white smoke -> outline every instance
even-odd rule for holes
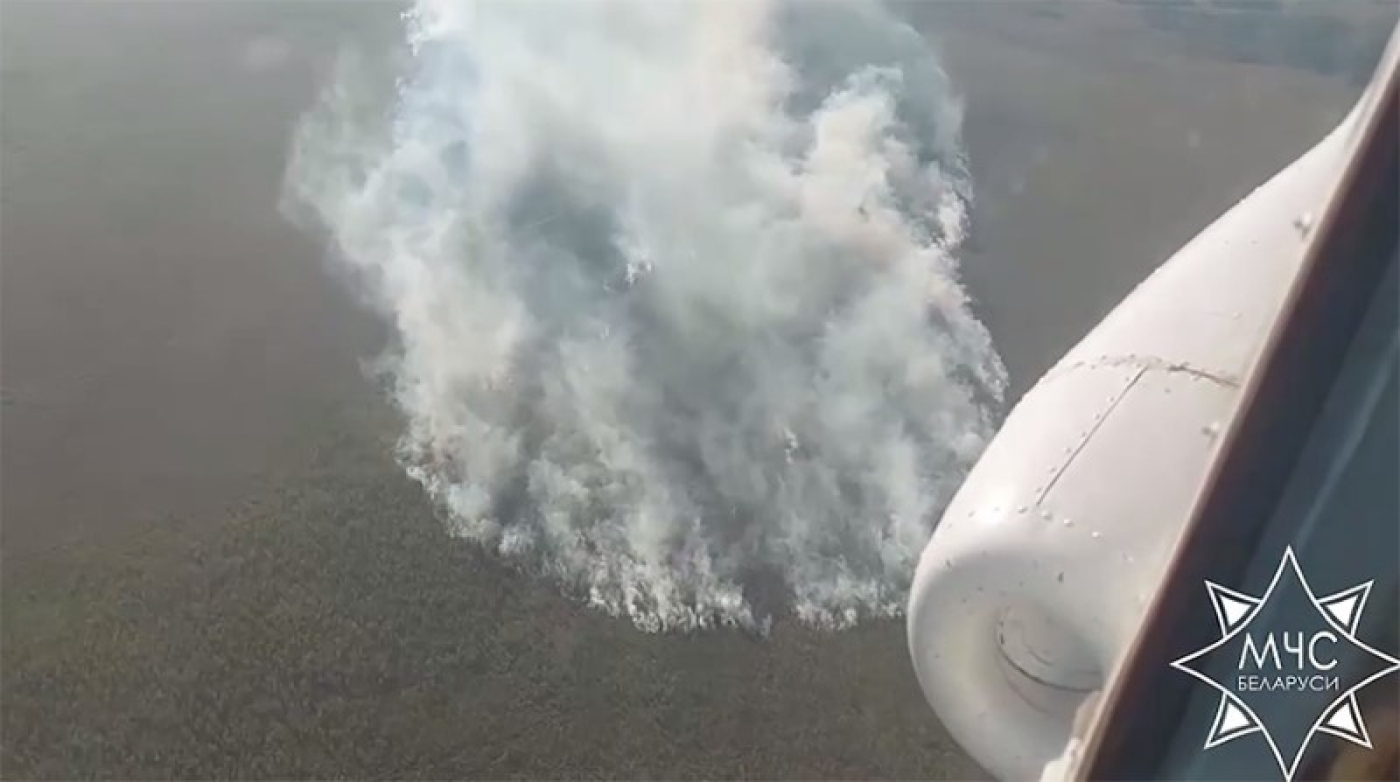
[[[544,571],[594,604],[655,631],[727,624],[762,629],[779,609],[828,627],[901,611],[909,578],[936,518],[990,434],[1005,385],[1005,371],[957,280],[954,250],[962,238],[970,192],[959,144],[960,109],[926,40],[875,5],[834,3],[424,0],[406,18],[411,55],[386,112],[365,77],[347,70],[298,130],[288,178],[289,203],[332,235],[336,257],[351,267],[398,330],[391,366],[395,397],[410,423],[400,442],[400,462],[447,509],[451,531]]]

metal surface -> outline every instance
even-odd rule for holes
[[[1307,234],[1341,173],[1354,112],[1337,130],[1197,236],[1130,295],[1020,401],[955,498],[923,553],[911,592],[908,625],[910,651],[921,688],[953,736],[986,768],[1000,778],[1033,778],[1066,747],[1076,709],[1115,667],[1133,639],[1213,459],[1222,429],[1239,405],[1242,382],[1264,343],[1299,269]]]
[[[1308,518],[1298,518],[1300,497],[1283,498],[1296,471],[1307,478],[1304,450],[1326,420],[1326,401],[1337,394],[1344,356],[1356,347],[1368,307],[1377,296],[1394,295],[1380,286],[1396,254],[1400,184],[1400,36],[1394,35],[1375,78],[1352,115],[1341,164],[1343,171],[1309,241],[1302,269],[1256,368],[1251,371],[1239,414],[1230,424],[1222,450],[1192,508],[1191,523],[1182,533],[1142,628],[1106,690],[1102,712],[1088,738],[1078,777],[1138,779],[1158,774],[1173,731],[1180,727],[1192,689],[1187,681],[1165,675],[1170,660],[1209,637],[1211,619],[1195,604],[1199,595],[1190,588],[1205,579],[1238,584],[1263,545],[1283,529],[1299,543],[1314,539]],[[1372,544],[1358,526],[1330,542],[1334,549],[1323,561],[1337,562],[1337,544],[1366,547]],[[1347,567],[1375,567],[1374,550],[1371,557],[1351,555]],[[1360,412],[1366,406],[1353,402],[1347,412]]]

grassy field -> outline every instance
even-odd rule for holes
[[[354,374],[354,358],[374,349],[378,334],[318,266],[315,249],[279,224],[268,205],[288,127],[310,82],[286,93],[243,80],[214,92],[206,81],[223,39],[199,38],[157,46],[129,22],[97,21],[68,81],[44,85],[45,65],[22,73],[41,86],[22,101],[13,68],[6,71],[4,183],[5,355],[3,565],[0,569],[0,773],[4,778],[599,777],[968,779],[982,775],[943,732],[914,684],[900,622],[875,623],[835,636],[780,622],[766,641],[724,631],[686,637],[644,635],[447,536],[421,493],[390,460],[397,418]],[[966,135],[979,190],[977,240],[964,271],[1020,390],[1180,242],[1320,136],[1348,105],[1357,88],[1349,75],[1201,53],[1118,3],[990,4],[981,9],[926,2],[919,22],[935,32],[968,105]],[[110,97],[118,89],[185,107],[187,125],[154,119]],[[246,10],[221,35],[261,35],[278,27],[261,4],[232,4]],[[100,268],[116,259],[168,288],[146,288]],[[213,275],[190,272],[188,248],[214,244]],[[177,57],[190,66],[149,83],[147,75]],[[248,312],[222,306],[232,291],[257,298]],[[234,185],[218,194],[185,188],[210,180]],[[61,107],[67,134],[43,122]],[[196,33],[209,22],[182,11]],[[91,367],[92,383],[64,374]],[[138,184],[145,201],[122,200]]]

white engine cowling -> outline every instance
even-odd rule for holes
[[[1237,406],[1242,380],[1255,360],[1300,264],[1305,233],[1335,185],[1349,140],[1350,117],[1328,137],[1217,220],[1158,269],[1037,383],[1011,413],[951,503],[923,553],[912,587],[908,613],[909,647],[920,686],[951,734],[986,769],[1001,779],[1036,778],[1045,764],[1060,755],[1069,738],[1075,711],[1088,694],[1098,689],[1130,642],[1199,489],[1220,431]]]

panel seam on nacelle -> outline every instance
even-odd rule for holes
[[[1040,506],[1058,481],[1087,445],[1101,426],[1109,419],[1115,409],[1139,381],[1150,369],[1146,366],[1138,366],[1137,370],[1123,387],[1111,401],[1106,410],[1100,415],[1093,425],[1083,436],[1068,457],[1041,491],[1036,499],[1036,507]]]
[[[1225,388],[1239,388],[1242,384],[1238,377],[1193,366],[1187,362],[1174,362],[1155,356],[1145,356],[1134,354],[1105,355],[1090,359],[1079,360],[1053,369],[1045,375],[1041,382],[1046,382],[1077,369],[1131,367],[1139,369],[1173,373],[1185,374],[1205,380]]]

